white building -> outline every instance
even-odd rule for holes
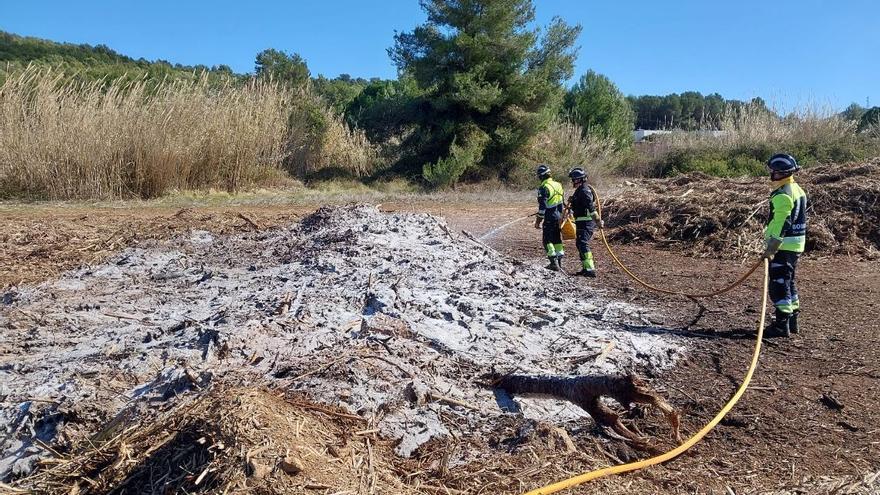
[[[727,131],[717,130],[700,130],[696,131],[666,130],[649,130],[639,129],[634,131],[633,132],[634,142],[638,143],[643,141],[650,136],[655,135],[661,135],[670,134],[674,132],[692,133],[702,135],[714,137],[719,137],[725,135]]]

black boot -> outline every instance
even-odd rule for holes
[[[560,271],[559,259],[555,256],[550,256],[549,258],[548,256],[549,264],[544,268],[554,271]]]
[[[786,337],[790,337],[790,330],[789,323],[791,315],[790,313],[786,313],[776,310],[775,317],[775,321],[764,330],[764,337],[769,338]]]
[[[584,268],[579,271],[576,275],[581,276],[592,278],[596,278],[596,274],[595,270],[592,270]]]
[[[791,334],[799,334],[798,321],[798,317],[800,310],[796,310],[790,315],[789,322],[789,330]]]

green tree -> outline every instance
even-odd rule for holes
[[[689,91],[680,94],[681,113],[679,126],[687,130],[694,130],[702,128],[705,118],[705,100],[701,92]]]
[[[861,118],[858,128],[859,132],[873,128],[880,129],[880,107],[876,106],[870,109],[865,111]]]
[[[760,98],[754,98],[748,102],[737,100],[727,100],[717,93],[703,96],[700,92],[689,91],[679,94],[674,93],[663,96],[644,95],[640,96],[627,96],[628,100],[635,113],[635,127],[643,129],[673,129],[694,130],[718,127],[720,120],[727,110],[739,111],[747,107],[771,113],[764,100]]]
[[[399,171],[414,175],[450,160],[456,162],[453,172],[444,179],[447,183],[455,183],[463,173],[473,176],[506,176],[512,166],[512,156],[549,121],[563,94],[561,82],[572,76],[576,50],[574,45],[581,26],[569,26],[557,17],[543,32],[529,28],[535,17],[531,0],[421,0],[421,6],[427,12],[428,20],[410,32],[398,33],[389,53],[401,74],[412,76],[422,94],[412,101],[413,132],[408,135],[403,149],[411,150],[396,164]]]
[[[719,122],[725,110],[726,102],[724,98],[719,93],[714,93],[705,97],[705,122],[707,127],[717,129],[719,125]]]
[[[336,78],[330,79],[320,75],[312,80],[312,86],[318,95],[319,95],[338,113],[343,113],[345,109],[361,92],[368,83],[365,79],[355,79],[347,74],[343,74]]]
[[[682,121],[683,123],[681,101],[679,94],[673,93],[662,97],[659,109],[660,116],[663,116],[663,128],[681,128]]]
[[[488,136],[475,125],[471,125],[453,138],[448,155],[438,159],[436,163],[424,164],[422,173],[424,180],[433,187],[439,188],[454,186],[457,180],[468,167],[482,159],[482,155]],[[457,144],[460,135],[461,141],[467,144],[461,145]]]
[[[289,54],[275,49],[267,49],[257,54],[255,62],[255,71],[258,77],[270,77],[275,80],[289,85],[295,87],[303,86],[309,81],[310,73],[306,63],[298,53]]]
[[[867,109],[856,103],[852,103],[841,113],[841,117],[847,120],[851,121],[860,122],[863,116],[867,111]]]
[[[220,64],[218,65],[212,66],[211,71],[225,74],[229,76],[234,76],[234,72],[230,66],[225,64]]]
[[[661,98],[657,96],[649,96],[638,96],[640,97],[630,96],[627,98],[635,112],[636,116],[636,120],[635,127],[641,129],[655,129],[659,128],[659,109]]]
[[[586,132],[600,137],[612,139],[618,148],[624,148],[631,144],[634,121],[634,113],[629,102],[609,78],[590,69],[566,95],[565,100],[565,107],[572,117]]]
[[[383,143],[389,141],[392,137],[404,133],[418,117],[418,110],[417,99],[421,94],[414,80],[410,77],[405,76],[395,80],[375,80],[369,83],[346,107],[345,112],[347,122],[352,126],[363,129],[372,143]]]

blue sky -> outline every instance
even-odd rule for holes
[[[664,1],[536,0],[538,23],[544,25],[555,15],[583,26],[577,70],[578,75],[591,68],[609,76],[626,94],[662,94],[691,90],[717,92],[728,98],[762,97],[785,111],[797,106],[814,105],[842,108],[852,102],[880,105],[880,0],[746,0],[734,1],[692,0]],[[393,78],[396,72],[386,53],[395,31],[409,30],[425,18],[416,0],[358,1],[172,1],[130,2],[117,0],[83,1],[0,0],[0,30],[61,41],[107,45],[126,55],[190,64],[227,64],[240,73],[252,71],[255,53],[270,47],[302,54],[314,74]]]

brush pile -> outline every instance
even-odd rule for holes
[[[769,211],[768,205],[769,189],[767,180],[762,178],[736,179],[714,178],[697,172],[668,179],[640,180],[607,200],[602,206],[611,239],[616,242],[651,242],[681,250],[694,255],[727,258],[748,258],[760,253],[763,247],[763,227]],[[797,175],[797,180],[809,196],[807,251],[820,255],[848,255],[871,259],[880,258],[880,160],[869,163],[812,167]]]
[[[174,407],[148,414],[134,421],[112,422],[94,436],[90,446],[49,463],[47,468],[27,480],[28,488],[42,494],[102,493],[234,493],[245,490],[251,493],[291,494],[311,490],[320,493],[333,487],[339,493],[417,493],[396,478],[386,460],[390,449],[387,442],[378,442],[373,435],[357,434],[362,421],[326,408],[315,408],[258,388],[216,387],[207,393],[182,397]]]

